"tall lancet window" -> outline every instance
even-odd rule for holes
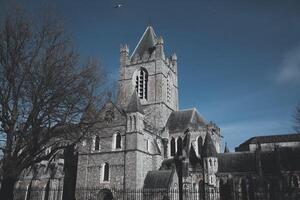
[[[172,81],[171,80],[171,76],[172,75],[168,74],[167,81],[167,88],[166,95],[168,104],[169,103],[171,103],[171,94],[172,96],[171,91],[171,87]]]
[[[147,101],[148,93],[148,72],[143,68],[142,68],[134,73],[135,79],[134,77],[135,83],[135,88],[141,100],[142,99],[146,99]]]
[[[116,138],[116,149],[120,149],[121,147],[121,134],[119,133],[117,133]]]
[[[177,140],[177,153],[178,155],[182,155],[182,146],[183,142],[181,137],[180,136]]]
[[[170,147],[171,146],[170,150],[171,152],[171,156],[175,156],[176,150],[175,138],[174,140],[173,136],[170,143],[171,143]]]

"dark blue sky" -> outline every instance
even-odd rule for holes
[[[118,77],[119,47],[121,43],[127,43],[132,51],[145,29],[150,18],[156,34],[164,37],[167,56],[175,51],[178,57],[179,67],[179,88],[180,108],[196,107],[206,120],[216,122],[221,129],[222,135],[232,149],[247,138],[258,135],[289,133],[293,131],[292,115],[296,106],[300,101],[300,0],[277,0],[250,0],[246,1],[214,0],[123,0],[124,8],[114,9],[114,5],[121,1],[103,0],[54,0],[50,1],[28,0],[25,6],[36,13],[45,2],[55,9],[65,19],[66,29],[74,38],[78,50],[84,57],[91,56],[99,57],[109,73],[109,78],[116,81]],[[4,10],[9,0],[1,0],[0,11]]]

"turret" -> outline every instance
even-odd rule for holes
[[[204,170],[204,182],[206,186],[205,191],[206,189],[206,196],[208,200],[214,200],[218,193],[218,182],[216,174],[217,174],[218,170],[218,163],[217,152],[214,143],[211,138],[210,133],[207,133],[206,136],[204,144],[202,153]]]
[[[125,75],[125,67],[127,63],[128,65],[129,59],[129,49],[127,44],[123,45],[120,45],[120,75],[121,79],[126,78],[124,77]]]
[[[156,54],[156,58],[159,59],[165,60],[164,48],[163,47],[164,42],[162,37],[161,36],[157,38],[157,41],[155,46],[156,48],[156,52],[155,50]]]
[[[229,153],[230,152],[228,147],[226,142],[225,144],[224,153]]]
[[[144,125],[143,121],[144,119],[144,112],[141,105],[140,100],[136,91],[134,91],[131,98],[126,111],[127,111],[127,132],[131,132],[135,131],[138,132],[142,132]]]

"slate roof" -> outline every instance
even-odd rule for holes
[[[136,91],[134,91],[132,95],[126,111],[129,113],[136,112],[140,112],[138,113],[144,114],[140,100]]]
[[[174,175],[174,170],[158,170],[156,171],[150,171],[148,172],[144,181],[144,189],[153,189],[157,188],[164,189],[168,189],[172,181],[173,173]]]
[[[131,56],[131,58],[134,57],[135,54],[139,54],[137,55],[142,56],[146,50],[147,51],[151,54],[155,47],[156,42],[156,38],[157,38],[155,33],[152,27],[153,26],[148,26],[142,36],[139,42],[136,47]]]
[[[255,153],[251,152],[245,152],[239,153],[241,152],[237,152],[233,153],[222,153],[218,154],[218,171],[221,172],[256,172],[256,166]]]
[[[240,144],[240,146],[245,145],[251,144],[255,144],[260,143],[260,144],[265,143],[272,143],[287,142],[300,141],[300,134],[298,133],[294,134],[289,134],[277,135],[261,136],[253,137],[245,141],[244,143]]]
[[[285,171],[300,171],[300,148],[281,148],[274,151],[261,151],[260,153],[261,165],[263,174],[273,174],[278,172],[278,170]],[[218,163],[219,169],[218,167],[219,172],[227,173],[234,172],[248,172],[255,173],[257,172],[256,165],[256,152],[236,152],[234,153],[222,153],[218,154]]]
[[[217,152],[214,144],[211,138],[210,134],[206,134],[204,145],[202,149],[202,156],[203,158],[208,157],[217,157]]]
[[[201,117],[195,108],[193,108],[191,109],[182,110],[178,111],[173,111],[170,116],[167,122],[167,125],[166,125],[169,130],[169,133],[183,131],[187,130],[188,128],[192,128],[196,129],[200,126],[204,126],[206,124],[205,120]]]

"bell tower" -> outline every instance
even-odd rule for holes
[[[177,68],[177,57],[175,53],[172,56],[166,57],[164,50],[164,42],[162,37],[157,37],[152,27],[153,26],[148,26],[131,55],[129,53],[129,49],[127,45],[121,45],[120,50],[120,76],[119,80],[118,103],[123,107],[127,106],[134,91],[136,91],[140,100],[142,106],[145,113],[145,120],[158,130],[164,127],[171,112],[178,110],[178,91]]]

